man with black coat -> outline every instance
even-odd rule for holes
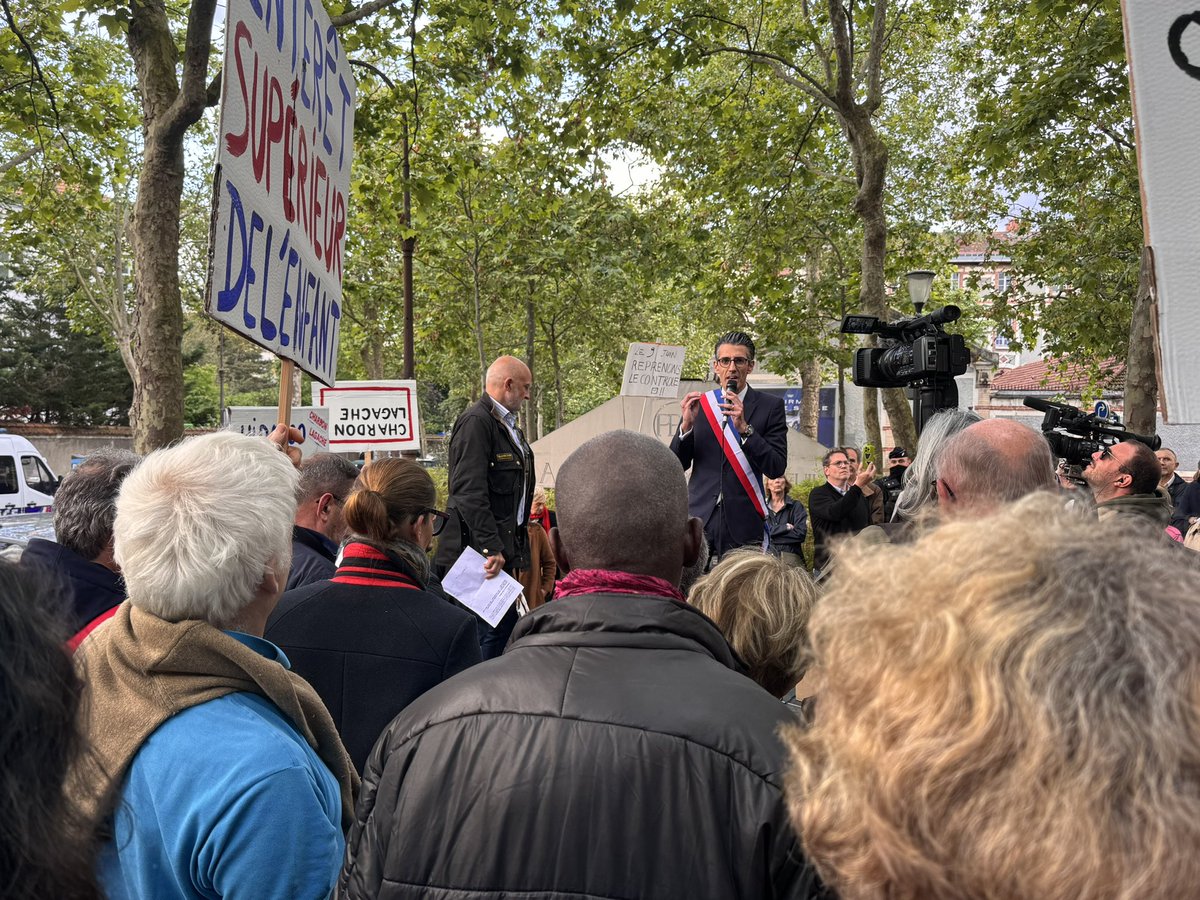
[[[764,478],[775,478],[783,474],[787,463],[787,427],[782,399],[752,389],[746,381],[755,368],[755,346],[748,334],[734,331],[721,336],[716,343],[711,367],[720,387],[707,393],[691,391],[681,401],[682,422],[669,447],[685,469],[692,469],[688,489],[690,514],[701,519],[714,559],[737,547],[763,543],[766,505],[761,486]]]
[[[317,453],[305,460],[299,468],[300,476],[299,498],[293,528],[293,555],[286,587],[288,591],[313,583],[328,580],[334,576],[339,546],[346,533],[344,506],[359,472],[354,463],[330,453]]]
[[[743,675],[743,666],[710,620],[684,602],[678,586],[682,570],[696,560],[703,539],[701,522],[688,516],[685,482],[676,458],[654,438],[618,430],[587,441],[563,463],[557,478],[558,525],[551,537],[564,571],[556,600],[522,617],[503,656],[468,669],[417,699],[387,727],[369,758],[337,896],[348,898],[583,897],[711,900],[815,897],[815,880],[788,820],[782,789],[786,757],[777,732],[795,718],[788,708]]]
[[[21,566],[36,566],[53,572],[60,580],[70,599],[72,639],[69,644],[73,649],[96,625],[105,620],[126,597],[125,586],[113,554],[113,527],[119,490],[124,480],[141,459],[134,452],[110,447],[94,451],[64,478],[55,495],[54,508],[55,541],[32,538],[21,557]]]
[[[809,512],[814,534],[814,568],[819,571],[824,568],[829,558],[829,542],[835,535],[856,534],[871,524],[869,502],[863,491],[864,487],[872,482],[876,469],[872,462],[851,478],[852,465],[844,449],[834,449],[825,454],[822,462],[827,483],[812,489],[809,498]]]
[[[516,413],[528,398],[533,377],[527,365],[513,356],[501,356],[487,369],[484,397],[461,413],[452,430],[449,448],[448,477],[450,521],[439,538],[435,563],[439,577],[450,569],[467,545],[485,557],[485,577],[492,578],[502,570],[510,574],[529,565],[528,526],[534,487],[534,455],[516,422]],[[479,619],[481,653],[484,660],[500,655],[516,622],[518,613],[513,605],[494,630]]]

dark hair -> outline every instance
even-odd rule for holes
[[[141,458],[131,451],[109,447],[93,452],[71,472],[64,477],[54,496],[56,541],[89,562],[102,554],[111,539],[116,512],[116,500],[122,483]]]
[[[861,452],[856,447],[850,446],[847,446],[839,448],[847,457],[849,460],[852,450],[854,455],[853,459],[857,463],[861,462],[862,456]]]
[[[822,466],[827,468],[830,464],[830,460],[836,455],[839,454],[846,455],[844,448],[836,447],[829,450],[822,458]]]
[[[1129,440],[1124,443],[1129,444],[1134,452],[1126,464],[1118,466],[1120,470],[1131,476],[1130,492],[1136,494],[1151,494],[1155,492],[1162,475],[1161,467],[1154,453],[1147,445],[1135,440]]]
[[[721,344],[727,344],[741,346],[747,349],[749,357],[752,361],[755,359],[755,346],[753,341],[749,335],[744,332],[738,331],[730,331],[719,337],[715,342],[713,354],[715,358]]]
[[[331,453],[317,453],[302,462],[300,469],[300,480],[297,492],[298,502],[303,504],[317,499],[326,493],[330,493],[340,500],[344,500],[359,473],[358,468],[350,461]]]
[[[13,900],[40,898],[100,898],[94,875],[95,841],[64,789],[69,770],[84,748],[77,717],[83,685],[63,644],[68,635],[64,596],[53,588],[57,583],[45,574],[0,561],[0,724],[0,886],[0,895]]]
[[[415,568],[423,580],[428,575],[428,559],[423,549],[401,537],[398,530],[400,525],[410,522],[435,504],[437,497],[436,487],[427,471],[412,459],[393,457],[370,462],[364,466],[345,505],[344,511],[345,521],[353,533],[401,554]]]

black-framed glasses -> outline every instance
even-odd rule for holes
[[[743,368],[749,365],[751,361],[748,357],[720,357],[715,360],[716,364],[723,368],[728,368],[732,366]]]
[[[1111,451],[1111,447],[1107,445],[1101,450],[1101,459],[1115,459]]]
[[[432,536],[437,536],[440,534],[449,520],[449,516],[446,512],[433,508],[426,508],[419,513],[418,516],[431,515]]]

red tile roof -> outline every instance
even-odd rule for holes
[[[1054,362],[1042,360],[1030,363],[998,373],[991,381],[992,392],[1039,392],[1070,395],[1078,395],[1089,383],[1087,369],[1077,364],[1068,364],[1064,373]],[[1113,357],[1103,362],[1101,367],[1111,373],[1100,383],[1105,391],[1124,391],[1125,365]]]

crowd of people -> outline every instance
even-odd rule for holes
[[[1131,440],[1104,446],[1083,473],[1087,491],[1061,484],[1047,440],[1018,422],[947,410],[932,417],[914,455],[893,447],[883,476],[853,448],[830,449],[806,511],[782,473],[774,403],[745,384],[755,353],[747,335],[731,331],[713,347],[718,389],[682,400],[683,424],[670,445],[624,430],[586,441],[558,469],[553,507],[534,486],[532,453],[514,417],[533,377],[522,361],[503,356],[489,369],[485,395],[454,428],[446,510],[428,473],[412,459],[382,458],[357,467],[327,453],[293,460],[283,426],[268,440],[225,432],[197,436],[144,457],[98,452],[64,479],[56,506],[59,546],[32,545],[18,564],[0,563],[0,897],[502,898],[874,898],[1118,900],[1191,896],[1200,841],[1200,606],[1189,593],[1200,559],[1168,536],[1170,520],[1191,492],[1159,453]],[[443,589],[441,577],[468,546],[490,579],[508,571],[522,583],[524,599],[494,628]],[[813,530],[815,576],[803,551]]]

